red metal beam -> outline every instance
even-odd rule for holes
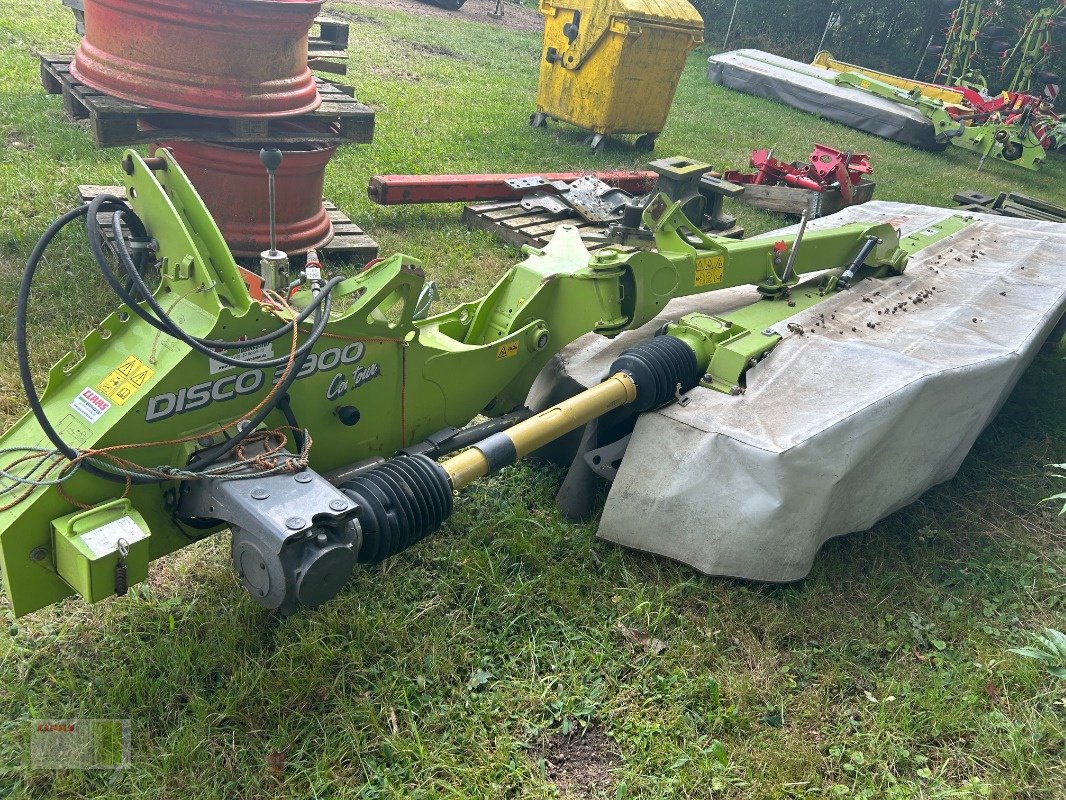
[[[565,173],[418,175],[384,175],[372,177],[368,189],[369,199],[381,205],[520,200],[530,189],[513,189],[506,184],[507,179],[541,177],[549,181],[572,182],[590,173],[586,172],[569,172]],[[636,195],[650,191],[658,176],[652,171],[602,171],[591,174],[610,185]]]

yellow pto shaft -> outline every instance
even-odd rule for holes
[[[586,390],[519,423],[507,430],[496,434],[475,447],[470,448],[442,462],[441,466],[448,473],[454,490],[458,490],[502,467],[526,456],[554,440],[617,408],[634,402],[637,397],[637,387],[632,377],[624,372],[618,372],[599,384]]]

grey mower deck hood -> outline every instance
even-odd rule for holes
[[[976,438],[990,421],[1066,311],[1066,225],[975,215],[976,223],[914,255],[903,277],[864,281],[775,327],[785,338],[769,356],[749,371],[746,392],[736,397],[696,387],[687,406],[675,404],[640,417],[601,516],[597,535],[618,544],[678,560],[705,574],[777,582],[805,577],[821,545],[829,538],[865,529],[955,474]],[[590,333],[565,349],[541,376],[530,395],[531,407],[541,408],[603,379],[617,353],[654,333],[663,323],[693,311],[717,313],[755,301],[755,289],[741,288],[673,301],[658,320],[611,340]],[[891,221],[906,234],[932,227],[957,211],[873,201],[811,223],[812,229],[849,222]],[[581,457],[575,459],[562,494],[580,498],[595,487]],[[788,330],[788,322],[803,327],[803,335]],[[575,440],[561,459],[573,458]]]
[[[758,50],[744,49],[711,56],[708,60],[708,79],[727,88],[776,101],[868,133],[923,149],[939,151],[945,149],[947,142],[936,142],[934,125],[918,109],[876,96],[856,88],[836,85],[832,82],[837,72]]]

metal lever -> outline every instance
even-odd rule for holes
[[[275,174],[283,159],[283,153],[278,148],[263,148],[260,152],[260,159],[268,173],[269,235],[270,253],[273,255],[277,253],[276,246],[276,203]]]
[[[285,278],[289,265],[287,254],[277,249],[276,234],[276,201],[275,174],[283,159],[283,154],[278,148],[263,148],[260,152],[260,159],[268,174],[269,250],[261,253],[260,269],[266,291],[277,291],[286,285]]]
[[[810,216],[809,208],[805,208],[802,214],[797,234],[790,250],[786,266],[781,276],[781,283],[786,284],[791,279],[799,247],[802,241]]]
[[[578,37],[580,31],[581,11],[575,11],[572,21],[563,26],[562,31],[571,46]]]

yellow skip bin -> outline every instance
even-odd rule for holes
[[[598,148],[606,134],[641,134],[636,146],[651,151],[656,136],[662,131],[688,52],[703,41],[703,18],[687,0],[541,0],[540,11],[546,17],[536,110],[531,123],[539,127],[548,118],[564,121],[594,133],[593,148]]]

